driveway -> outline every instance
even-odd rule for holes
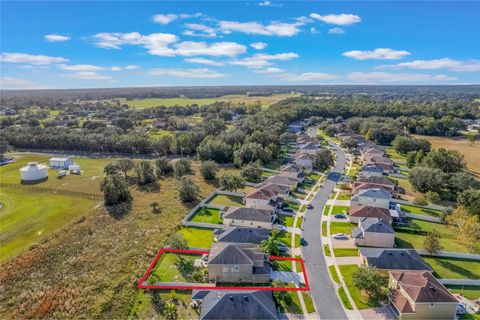
[[[321,319],[346,319],[347,316],[337,296],[335,287],[332,283],[328,272],[326,262],[322,253],[322,247],[323,245],[320,230],[320,226],[323,209],[327,201],[337,182],[340,178],[346,164],[346,157],[344,152],[338,147],[332,144],[337,156],[336,166],[328,176],[326,181],[312,201],[314,209],[306,211],[305,215],[307,223],[304,224],[304,228],[302,236],[306,241],[307,245],[302,248],[302,256],[305,261],[306,269],[312,297],[318,314]]]
[[[302,273],[283,271],[272,271],[270,275],[270,279],[273,280],[280,280],[283,282],[288,283],[292,282],[298,285],[306,283],[304,281],[303,275]]]

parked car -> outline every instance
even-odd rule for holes
[[[289,248],[286,246],[282,244],[280,244],[279,243],[278,248],[281,253],[287,253],[289,252]]]
[[[295,211],[291,208],[289,207],[285,207],[281,209],[284,211],[287,212],[291,212]]]
[[[274,224],[274,226],[272,226],[278,230],[285,231],[287,231],[287,227],[283,225],[278,224]]]
[[[346,219],[346,216],[343,214],[336,214],[334,217],[338,219]]]
[[[301,238],[300,240],[300,244],[301,246],[305,246],[307,243],[305,239]]]
[[[457,305],[457,309],[456,313],[460,315],[465,314],[467,313],[467,309],[465,305],[466,304],[460,303]]]
[[[313,205],[312,204],[308,204],[307,207],[309,209],[313,209]]]
[[[333,235],[333,238],[336,239],[348,239],[348,236],[346,234],[342,233],[337,233]]]

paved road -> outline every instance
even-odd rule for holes
[[[337,297],[335,288],[332,284],[322,252],[322,240],[320,230],[321,218],[324,207],[331,193],[344,170],[346,163],[346,157],[344,152],[338,147],[334,145],[337,157],[336,165],[327,178],[327,180],[312,201],[314,209],[306,211],[302,237],[306,240],[306,244],[302,249],[302,255],[305,262],[310,289],[317,311],[319,315],[320,319],[348,319],[341,304]]]

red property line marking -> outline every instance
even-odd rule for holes
[[[196,289],[201,290],[249,290],[272,291],[309,291],[309,285],[303,260],[299,258],[288,257],[270,256],[270,260],[278,260],[295,261],[301,263],[302,271],[305,281],[305,287],[299,288],[294,287],[292,288],[287,287],[283,288],[279,287],[243,287],[235,286],[229,287],[223,286],[177,285],[145,285],[143,284],[162,255],[164,253],[196,254],[201,255],[210,253],[207,251],[199,250],[181,249],[161,248],[150,265],[146,272],[140,280],[137,287],[143,289],[165,289],[188,290],[192,290]]]

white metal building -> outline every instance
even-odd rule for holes
[[[54,169],[68,169],[70,165],[73,165],[73,162],[72,158],[68,157],[54,157],[50,159],[50,167]]]
[[[31,181],[40,180],[48,177],[48,168],[47,166],[43,164],[39,164],[36,162],[30,162],[27,166],[23,167],[20,169],[21,179],[24,181]]]

